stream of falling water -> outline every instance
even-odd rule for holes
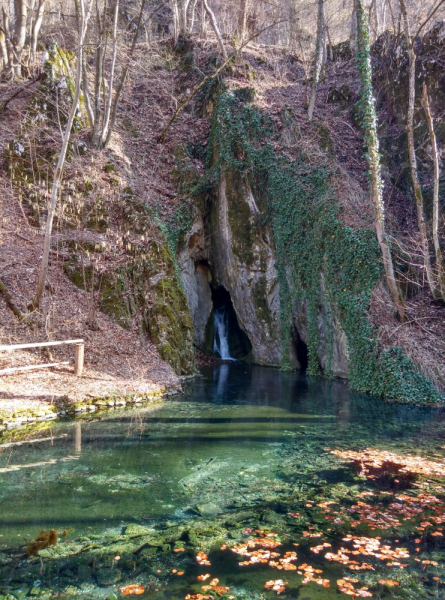
[[[218,355],[224,360],[237,360],[230,355],[230,351],[228,337],[228,314],[224,307],[214,310],[214,331],[213,352]]]

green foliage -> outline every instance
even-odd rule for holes
[[[280,291],[283,368],[290,368],[293,316],[296,298],[305,301],[307,307],[308,329],[309,372],[316,375],[321,371],[318,362],[319,334],[318,321],[320,304],[328,308],[328,328],[331,347],[333,342],[332,310],[347,336],[350,359],[350,383],[355,389],[388,398],[419,402],[435,400],[437,395],[431,382],[419,374],[400,348],[382,349],[378,343],[376,333],[367,316],[372,290],[381,278],[383,270],[380,251],[374,230],[366,229],[356,230],[344,224],[339,217],[340,208],[334,191],[329,183],[333,170],[326,164],[316,164],[301,149],[295,158],[276,150],[277,136],[271,120],[252,105],[243,101],[230,92],[220,94],[216,108],[208,147],[207,173],[191,193],[202,193],[216,185],[223,171],[236,171],[249,178],[261,210],[261,219],[270,223],[274,235]],[[332,358],[332,350],[327,354]]]

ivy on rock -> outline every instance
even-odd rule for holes
[[[329,164],[312,160],[301,148],[291,156],[279,149],[278,138],[271,119],[254,105],[246,102],[233,92],[223,91],[217,100],[208,147],[206,175],[189,191],[197,195],[216,187],[224,171],[236,170],[246,177],[255,193],[261,212],[259,219],[270,224],[273,232],[280,289],[281,335],[283,354],[282,368],[290,368],[294,313],[297,299],[304,302],[307,307],[309,374],[319,374],[319,308],[321,304],[331,308],[347,337],[349,354],[349,378],[351,386],[357,390],[401,401],[428,402],[437,400],[438,396],[432,383],[420,373],[400,348],[385,349],[379,346],[376,330],[367,317],[372,291],[382,277],[383,265],[375,231],[369,228],[353,229],[340,219],[340,205],[329,179],[335,174]],[[333,330],[328,343],[333,347]],[[327,356],[332,359],[332,347]]]

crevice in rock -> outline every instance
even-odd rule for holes
[[[306,343],[302,339],[299,334],[295,328],[294,343],[295,355],[299,363],[301,372],[305,373],[308,367],[308,348]]]

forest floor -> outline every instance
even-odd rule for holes
[[[46,293],[40,314],[33,314],[29,324],[20,323],[8,308],[2,297],[0,301],[0,342],[4,345],[79,339],[85,339],[85,367],[82,377],[75,377],[72,364],[0,376],[0,413],[10,413],[19,409],[35,409],[59,402],[75,402],[87,396],[111,395],[118,397],[132,395],[145,396],[150,393],[180,388],[180,379],[160,356],[156,347],[149,339],[141,339],[136,323],[125,329],[114,323],[110,317],[99,311],[94,311],[94,327],[91,326],[91,295],[71,283],[63,269],[63,257],[51,250]],[[19,307],[24,308],[31,301],[36,291],[43,244],[43,231],[30,223],[28,210],[22,204],[12,184],[5,159],[0,166],[0,276]],[[0,352],[0,369],[74,360],[74,346],[68,345],[51,348]],[[29,89],[27,94],[8,105],[7,111],[0,115],[0,143],[5,157],[5,149],[18,130],[25,114],[30,95],[36,89]],[[99,181],[103,179],[102,161],[93,162],[91,155],[86,157],[80,167],[89,168],[91,177]],[[117,132],[108,156],[116,156],[123,146]],[[8,97],[12,88],[4,85],[0,92],[3,97]]]
[[[155,345],[140,336],[136,323],[125,330],[98,310],[93,329],[88,316],[92,304],[89,294],[73,285],[63,271],[63,260],[52,254],[48,278],[49,284],[42,313],[30,327],[19,323],[0,298],[0,338],[2,345],[83,338],[85,342],[85,370],[82,378],[75,377],[70,366],[0,377],[0,411],[51,403],[62,397],[75,401],[89,394],[142,394],[180,386],[180,381],[169,365],[161,359]],[[157,143],[157,138],[176,107],[196,82],[198,69],[193,76],[180,70],[178,58],[164,46],[154,51],[133,77],[122,100],[117,124],[110,148],[101,154],[91,148],[85,157],[78,157],[76,167],[88,171],[90,177],[101,184],[104,179],[103,164],[110,160],[117,166],[118,174],[142,201],[165,218],[174,213],[183,200],[178,195],[174,172],[177,146],[188,142],[206,144],[211,120],[202,113],[194,101],[181,112],[163,144]],[[330,65],[319,89],[314,122],[308,123],[306,113],[307,85],[303,65],[277,49],[251,44],[226,82],[231,88],[255,86],[257,104],[278,122],[284,106],[289,107],[297,123],[295,137],[283,141],[288,149],[319,145],[325,155],[334,159],[341,170],[344,186],[338,193],[343,219],[352,227],[372,226],[372,211],[369,203],[362,202],[367,196],[367,167],[362,148],[362,134],[353,124],[351,117],[351,99],[344,103],[332,103],[330,97],[332,87],[348,86],[353,100],[358,88],[353,61]],[[440,388],[445,384],[445,323],[443,308],[433,303],[426,289],[420,289],[408,302],[409,321],[402,325],[395,319],[384,293],[376,294],[370,316],[379,331],[382,344],[400,345],[426,375],[431,376]],[[26,306],[35,292],[42,251],[43,232],[30,224],[27,212],[19,200],[4,161],[0,166],[0,276],[19,305]],[[26,350],[0,354],[0,368],[73,359],[74,347],[66,346],[50,351]],[[0,116],[0,145],[4,150],[20,127],[31,93],[31,87],[27,93],[12,101]],[[397,197],[387,196],[388,217],[393,229],[409,235],[415,221],[411,212],[400,208]],[[195,64],[203,70],[214,50],[210,44],[195,45]],[[195,160],[196,173],[204,172],[204,162]],[[112,194],[106,181],[101,188],[101,194]],[[0,96],[7,97],[11,89],[3,85]],[[198,357],[198,364],[206,364],[206,359]],[[80,134],[88,142],[85,132]]]

